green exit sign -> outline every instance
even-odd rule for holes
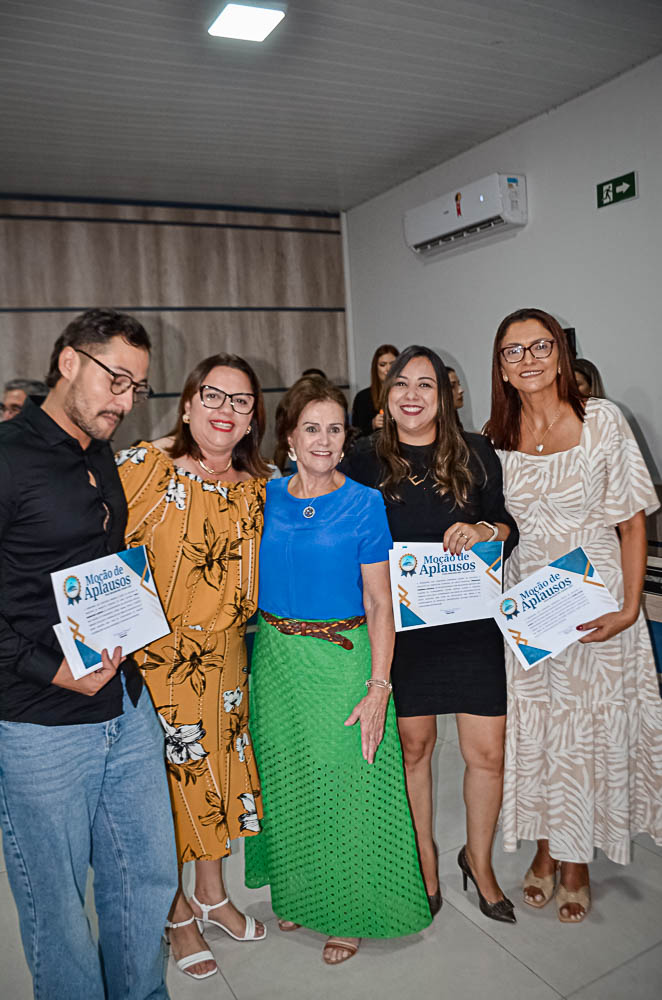
[[[634,171],[601,183],[597,185],[597,207],[600,208],[626,200],[636,198],[637,196],[636,174]]]

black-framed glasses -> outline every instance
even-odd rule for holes
[[[526,347],[520,344],[511,344],[499,350],[499,352],[506,362],[513,364],[517,363],[523,360],[527,351],[531,353],[531,356],[535,359],[543,359],[550,356],[554,347],[555,341],[551,339],[541,339]]]
[[[126,393],[131,387],[133,390],[134,403],[140,403],[145,401],[153,395],[153,390],[149,385],[143,382],[136,382],[127,374],[115,372],[95,357],[84,350],[75,348],[76,352],[82,354],[94,362],[111,376],[111,392],[115,395],[120,395]]]
[[[250,393],[236,393],[230,394],[216,387],[209,385],[201,385],[199,392],[201,401],[204,406],[208,408],[217,409],[222,407],[227,399],[234,412],[240,414],[248,414],[253,411],[255,404],[255,395]]]
[[[16,416],[22,411],[23,404],[12,403],[8,404],[0,403],[0,420],[11,419]]]

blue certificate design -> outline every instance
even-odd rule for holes
[[[104,648],[111,652],[119,645],[124,655],[135,651],[170,632],[155,585],[144,546],[139,546],[51,574],[60,620],[53,628],[74,676],[78,678],[102,666],[101,653]]]
[[[495,606],[494,617],[506,640],[525,671],[559,653],[582,635],[577,632],[577,626],[608,612],[619,610],[618,606],[583,548],[578,547],[529,576],[517,585],[506,591]]]
[[[444,551],[442,543],[396,543],[389,556],[392,599],[396,632],[457,622],[483,619],[491,617],[494,599],[501,594],[503,565],[503,542],[492,541],[476,544],[471,550],[455,555]]]

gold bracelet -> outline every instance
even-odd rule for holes
[[[389,692],[392,691],[392,686],[391,682],[384,679],[372,678],[366,680],[365,684],[368,689],[373,686],[388,690]]]

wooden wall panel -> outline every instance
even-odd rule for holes
[[[338,234],[287,230],[184,226],[175,223],[162,225],[45,219],[0,220],[0,244],[3,248],[3,264],[0,274],[0,300],[6,308],[41,308],[83,307],[95,303],[127,307],[203,307],[236,306],[335,308],[344,305],[342,262]]]
[[[153,338],[151,381],[158,394],[178,393],[188,371],[204,356],[224,351],[241,354],[253,364],[267,392],[269,412],[274,410],[282,388],[292,383],[306,366],[322,367],[338,385],[348,383],[341,240],[338,216],[166,206],[0,200],[0,375],[3,381],[15,376],[41,377],[47,368],[51,348],[57,336],[78,311],[95,306],[109,306],[134,312]],[[117,436],[120,443],[165,432],[171,422],[177,400],[166,394],[130,416]]]

